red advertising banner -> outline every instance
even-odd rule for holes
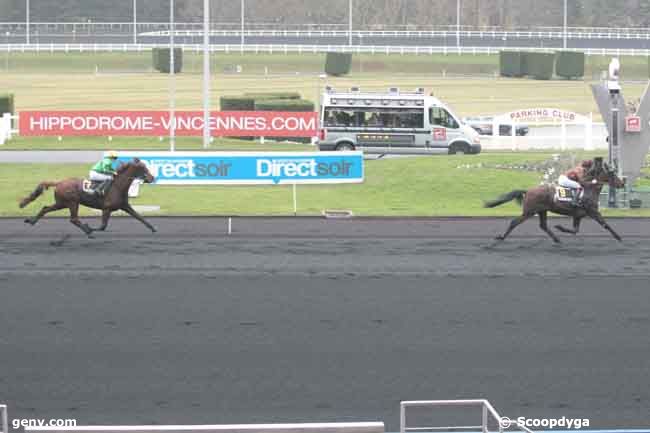
[[[21,111],[19,115],[19,134],[23,136],[164,136],[169,135],[171,124],[169,111]],[[230,111],[232,112],[211,112],[209,121],[212,136],[257,136],[280,137],[312,137],[317,135],[317,113],[313,112]],[[179,136],[202,136],[204,123],[203,111],[177,111],[175,115],[175,134]]]

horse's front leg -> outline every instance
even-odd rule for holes
[[[622,238],[615,232],[613,228],[609,225],[598,211],[593,211],[589,213],[589,217],[590,217],[600,224],[601,226],[610,232],[614,238],[620,242],[622,242]]]
[[[121,209],[142,223],[154,233],[157,231],[154,226],[149,223],[127,203],[127,204],[123,205]]]

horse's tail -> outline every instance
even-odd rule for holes
[[[30,195],[22,199],[19,204],[20,208],[23,208],[35,200],[47,189],[52,186],[56,186],[59,182],[49,182],[41,182],[34,190]]]
[[[488,208],[492,208],[498,206],[516,199],[517,203],[520,205],[522,204],[524,197],[527,191],[523,190],[514,190],[510,192],[501,196],[494,200],[488,201],[484,203],[484,207]]]

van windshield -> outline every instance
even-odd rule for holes
[[[447,128],[455,129],[459,128],[459,124],[452,114],[451,114],[445,109],[441,107],[429,107],[429,117],[431,125],[441,126]]]
[[[424,110],[421,108],[402,108],[396,107],[392,108],[374,107],[325,107],[324,112],[323,125],[326,127],[345,127],[368,128],[407,128],[412,129],[424,127]]]

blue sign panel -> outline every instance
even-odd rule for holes
[[[356,183],[363,182],[364,173],[362,152],[264,152],[260,153],[246,152],[118,152],[118,163],[130,162],[135,156],[145,163],[155,179],[156,184],[175,184],[179,185],[200,184],[295,184],[346,183]]]

